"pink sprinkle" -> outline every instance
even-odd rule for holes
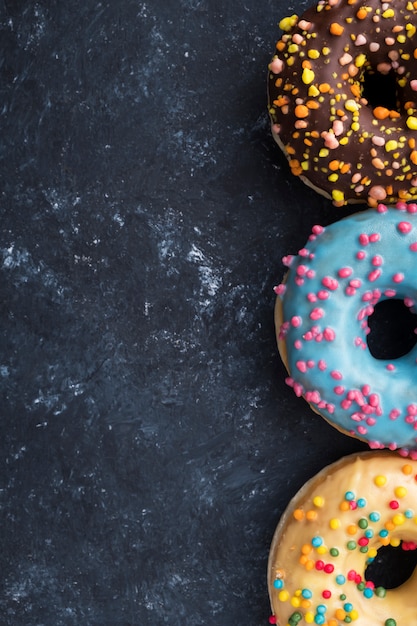
[[[296,340],[294,343],[294,348],[297,350],[301,350],[302,348],[302,344],[301,340]]]
[[[299,316],[293,316],[291,319],[291,325],[296,328],[302,325],[302,318]]]
[[[303,394],[303,390],[304,392],[302,385],[296,382],[294,382],[293,388],[295,393],[297,397],[301,397]]]
[[[360,413],[358,412],[356,412],[351,415],[351,419],[354,421],[359,422],[363,420],[363,415]]]
[[[311,369],[315,367],[315,362],[311,359],[307,361],[307,366],[310,370]]]
[[[398,202],[397,202],[395,206],[396,209],[402,211],[406,211],[407,209],[407,204],[404,202],[400,202],[402,201]]]
[[[381,275],[381,270],[377,269],[372,271],[368,274],[368,280],[371,282],[373,282],[377,280]]]
[[[320,290],[317,294],[318,299],[323,300],[327,300],[329,296],[329,292],[325,290]]]
[[[350,297],[355,296],[356,294],[356,289],[351,286],[347,286],[345,290],[345,294]]]
[[[384,293],[385,296],[389,298],[397,296],[396,295],[396,291],[392,289],[386,289]]]
[[[365,233],[361,233],[359,237],[359,243],[363,246],[367,246],[369,243],[369,237]]]
[[[378,233],[374,233],[369,236],[369,242],[371,243],[375,243],[379,241],[380,239],[380,234]]]
[[[330,342],[335,340],[336,336],[335,331],[332,329],[328,327],[326,327],[323,332],[323,336],[325,340]]]
[[[387,212],[388,209],[387,206],[381,203],[377,205],[377,210],[379,213],[383,213]]]
[[[414,300],[411,298],[408,297],[404,298],[404,305],[409,308],[412,308],[414,305]]]
[[[400,415],[400,410],[396,409],[392,409],[389,414],[389,418],[392,420],[396,420]]]
[[[324,572],[329,574],[333,572],[334,570],[334,565],[329,563],[324,566]]]
[[[273,288],[276,295],[280,296],[284,294],[286,290],[286,286],[287,285],[281,284]]]
[[[369,404],[373,407],[375,407],[379,405],[379,398],[377,394],[371,394],[369,397]]]
[[[316,307],[311,311],[310,316],[311,319],[316,320],[321,319],[324,315],[324,310],[320,308]]]
[[[407,415],[405,418],[405,422],[409,424],[413,424],[414,422],[414,417],[411,415]]]
[[[343,395],[345,391],[345,387],[339,385],[334,387],[334,392],[338,395]]]
[[[317,300],[317,296],[315,294],[311,293],[310,292],[307,296],[307,300],[311,303],[315,303]]]
[[[393,282],[398,283],[402,282],[404,279],[404,274],[399,272],[399,273],[394,274],[392,278]]]
[[[345,268],[341,268],[338,270],[338,274],[340,278],[345,278],[349,277],[352,273],[352,268],[348,267],[343,267]]]
[[[392,364],[388,364],[386,367],[387,370],[389,371],[393,371],[395,370],[395,366]]]
[[[318,364],[318,368],[322,371],[325,371],[327,369],[327,365],[325,361],[323,360],[319,360]]]
[[[322,279],[322,282],[323,286],[333,291],[337,289],[338,287],[338,281],[331,277],[327,276]]]
[[[400,221],[397,227],[399,232],[400,232],[403,234],[407,234],[412,230],[412,226],[410,222],[406,221]]]
[[[376,419],[374,418],[368,417],[370,418],[367,418],[366,422],[368,426],[372,426],[376,424]]]
[[[331,377],[336,380],[342,380],[343,378],[343,376],[341,372],[336,370],[333,370],[331,373]]]
[[[415,203],[411,203],[407,205],[407,212],[411,214],[416,213],[417,211],[417,204]]]
[[[366,396],[368,396],[370,393],[370,385],[366,384],[364,385],[363,385],[361,390],[363,395]]]
[[[307,267],[304,265],[299,265],[296,271],[297,275],[302,276],[304,276],[307,270]]]
[[[381,256],[379,255],[375,255],[372,259],[372,265],[375,265],[373,266],[378,267],[382,265],[383,264],[383,260]]]
[[[356,255],[357,259],[360,260],[364,260],[366,257],[366,253],[363,251],[358,251]]]
[[[410,244],[409,249],[413,252],[417,252],[417,242],[413,242],[415,243]]]
[[[368,431],[366,427],[361,425],[362,426],[358,426],[357,431],[360,435],[366,435]]]
[[[303,257],[307,257],[309,254],[309,253],[308,249],[304,248],[303,248],[299,250],[298,254]]]
[[[300,277],[301,276],[296,276],[294,280],[295,284],[300,287],[304,284],[304,278]]]
[[[356,289],[361,287],[361,283],[362,284],[360,279],[352,279],[349,281],[349,285],[354,288]]]
[[[301,372],[304,373],[307,371],[307,365],[305,361],[297,361],[296,364],[297,369]]]
[[[349,409],[351,406],[352,402],[346,399],[345,399],[341,402],[341,406],[343,410],[349,410]]]
[[[416,416],[417,414],[417,405],[413,404],[411,404],[407,406],[407,410],[410,415],[412,415]]]
[[[314,225],[312,229],[313,234],[318,235],[322,234],[324,231],[324,227],[323,227],[319,225]]]
[[[287,255],[282,258],[282,262],[286,267],[290,267],[295,258],[294,255]]]
[[[308,269],[306,273],[306,277],[309,279],[313,279],[315,276],[315,271],[311,269]]]

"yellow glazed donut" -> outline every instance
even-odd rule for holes
[[[374,207],[381,201],[389,203],[417,198],[417,40],[415,35],[417,26],[417,2],[404,0],[320,0],[300,17],[293,15],[280,21],[280,26],[284,33],[276,45],[276,51],[269,65],[268,104],[273,136],[287,156],[292,172],[312,187],[333,200],[335,207],[354,202],[365,202]]]
[[[415,550],[417,546],[417,462],[388,451],[378,451],[350,455],[327,467],[305,484],[289,504],[280,521],[273,538],[268,563],[268,586],[273,614],[269,623],[284,626],[308,625],[341,626],[351,622],[361,626],[417,626],[417,571],[404,583],[395,589],[386,589],[367,579],[367,569],[382,546],[400,547],[404,550]]]

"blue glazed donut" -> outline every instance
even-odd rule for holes
[[[401,299],[413,312],[417,297],[417,204],[398,203],[395,207],[380,206],[350,216],[326,227],[315,226],[305,247],[295,256],[285,257],[284,262],[289,268],[284,280],[275,290],[277,295],[275,317],[279,350],[288,371],[287,383],[321,415],[339,430],[367,442],[373,450],[386,447],[417,459],[417,346],[404,356],[389,360],[377,359],[371,353],[367,344],[368,320],[378,302],[388,299]]]

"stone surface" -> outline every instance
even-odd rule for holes
[[[1,211],[0,495],[2,587],[0,609],[3,624],[17,626],[118,626],[267,624],[270,611],[266,587],[266,567],[270,540],[281,513],[294,492],[323,465],[363,446],[334,431],[284,384],[285,372],[276,351],[273,322],[274,286],[283,276],[282,256],[302,247],[313,223],[329,223],[343,214],[294,178],[270,136],[266,110],[266,68],[278,34],[277,22],[283,15],[306,8],[304,2],[269,1],[226,3],[220,0],[84,1],[80,3],[5,0],[0,9],[1,103],[0,107]]]

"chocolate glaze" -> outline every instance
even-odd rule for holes
[[[374,207],[381,201],[389,203],[417,199],[417,52],[415,35],[417,24],[417,3],[404,0],[381,1],[321,0],[316,6],[309,9],[299,18],[295,15],[281,20],[280,27],[285,31],[276,45],[276,52],[269,65],[268,102],[273,136],[288,158],[292,172],[318,191],[331,198],[336,207],[353,202],[365,202]]]

